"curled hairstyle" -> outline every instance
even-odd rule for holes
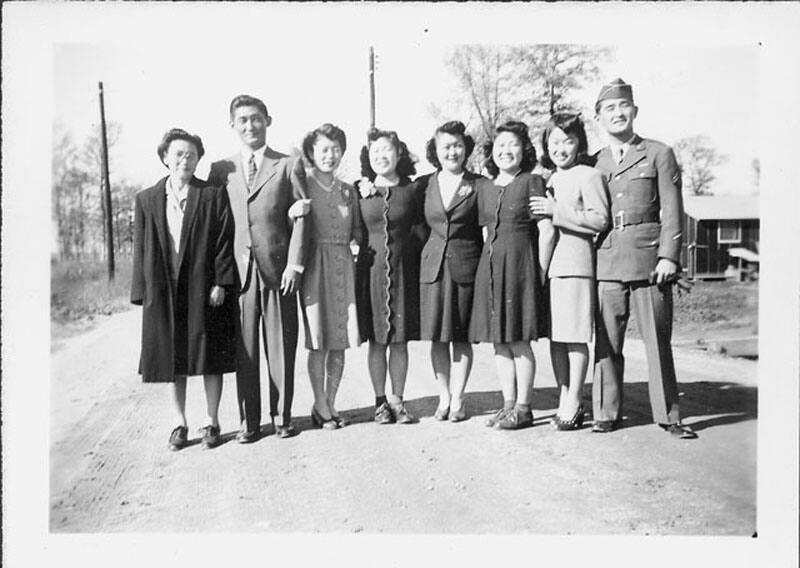
[[[381,138],[386,138],[392,143],[397,153],[398,159],[395,172],[402,179],[408,179],[417,172],[414,163],[406,144],[400,139],[395,131],[382,130],[373,128],[368,131],[367,136],[367,144],[362,147],[360,155],[361,169],[362,176],[367,177],[370,181],[374,181],[377,175],[372,168],[369,159],[369,148],[373,143]]]
[[[240,107],[250,106],[255,107],[261,112],[262,112],[265,118],[269,118],[269,114],[265,104],[261,99],[245,94],[234,97],[230,104],[229,111],[231,120],[233,120],[235,110]]]
[[[460,137],[465,147],[465,152],[462,165],[464,167],[475,146],[475,141],[470,135],[466,134],[466,127],[461,121],[450,121],[443,124],[436,129],[433,136],[426,144],[426,158],[437,170],[441,170],[442,166],[438,158],[436,148],[436,139],[438,135],[444,133],[449,134],[455,137]]]
[[[588,155],[588,144],[584,124],[579,114],[567,112],[559,112],[552,115],[541,135],[541,142],[543,153],[540,163],[543,167],[552,170],[556,167],[549,154],[548,141],[550,136],[555,129],[559,129],[569,136],[575,136],[578,141],[578,149],[575,164],[579,164],[590,165],[590,159]]]
[[[302,144],[303,153],[309,164],[314,166],[313,155],[313,147],[320,136],[339,143],[342,153],[346,151],[346,137],[344,132],[336,126],[330,123],[326,123],[307,134],[304,138]]]
[[[204,156],[204,149],[201,138],[197,135],[193,135],[182,129],[178,128],[172,128],[165,133],[157,148],[157,153],[162,163],[171,143],[176,140],[183,140],[193,144],[197,150],[198,156],[198,160]]]
[[[523,147],[522,156],[522,160],[520,166],[522,172],[530,173],[537,164],[536,150],[530,138],[527,125],[519,121],[508,121],[496,129],[495,140],[500,133],[505,132],[509,132],[515,135],[520,141]],[[485,160],[485,168],[492,178],[496,178],[500,171],[493,157],[493,152],[494,140],[484,143],[483,149]]]

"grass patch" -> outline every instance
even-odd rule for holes
[[[109,282],[107,278],[107,267],[105,261],[55,261],[51,263],[51,321],[55,324],[68,324],[100,315],[108,315],[129,309],[131,305],[129,301],[132,263],[130,258],[118,258],[116,264],[116,273],[114,282]]]

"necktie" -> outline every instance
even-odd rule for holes
[[[257,168],[255,159],[254,154],[251,154],[248,165],[248,175],[247,179],[248,189],[252,191],[257,171]]]
[[[619,147],[617,160],[618,164],[621,164],[624,158],[625,151],[624,147]]]
[[[188,195],[187,197],[183,197],[179,199],[179,205],[182,212],[185,212],[185,208]]]

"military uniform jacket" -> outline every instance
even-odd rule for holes
[[[436,173],[421,178],[416,181],[425,186],[424,213],[426,222],[431,232],[422,252],[420,275],[420,283],[434,283],[440,276],[443,263],[447,262],[453,281],[463,284],[473,282],[483,246],[481,230],[478,219],[475,183],[481,177],[465,170],[460,186],[448,207],[443,204]]]
[[[621,164],[616,163],[608,146],[598,153],[596,166],[606,178],[609,192],[611,220],[610,228],[599,236],[597,254],[597,280],[626,281],[647,280],[660,258],[667,258],[678,264],[682,242],[683,210],[680,171],[672,149],[661,142],[641,138],[636,134]]]
[[[248,191],[245,172],[242,171],[241,154],[237,153],[229,158],[212,164],[208,182],[227,188],[235,224],[234,252],[244,292],[249,286],[248,276],[250,263],[255,260],[263,288],[276,289],[280,287],[281,277],[288,263],[303,266],[307,240],[305,236],[306,226],[304,219],[300,217],[293,223],[288,214],[289,207],[298,199],[302,199],[306,195],[303,172],[294,159],[267,147],[256,175],[252,189]]]

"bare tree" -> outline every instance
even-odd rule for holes
[[[552,113],[561,110],[586,111],[576,101],[575,94],[584,87],[598,80],[601,66],[611,55],[611,50],[605,47],[559,44],[543,44],[520,46],[464,45],[456,47],[447,54],[445,64],[454,75],[461,89],[446,105],[430,104],[431,114],[438,119],[447,116],[442,110],[444,106],[453,109],[454,117],[465,121],[471,133],[479,144],[493,138],[497,125],[511,119],[523,121],[535,131],[542,127]]]
[[[52,166],[52,199],[60,258],[81,260],[90,254],[100,256],[105,237],[100,186],[101,182],[99,132],[89,136],[80,143],[58,122],[54,127]],[[135,194],[139,187],[121,180],[112,185],[112,214],[119,251],[126,253],[130,251],[130,218]],[[109,129],[109,144],[116,142],[122,131],[118,124],[111,123]]]
[[[704,195],[711,194],[710,188],[712,183],[716,178],[714,171],[716,167],[727,161],[727,156],[720,154],[711,144],[707,136],[701,135],[696,135],[677,140],[673,147],[681,170],[684,190],[696,195]]]

